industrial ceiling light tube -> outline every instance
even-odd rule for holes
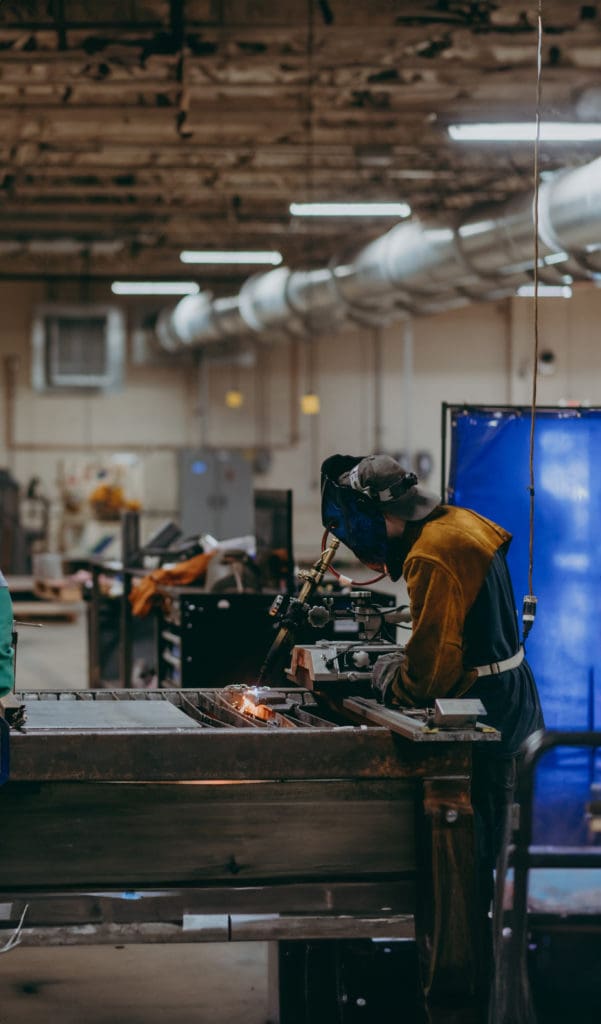
[[[536,135],[536,124],[532,122],[500,122],[461,124],[452,124],[448,126],[448,134],[452,140],[462,142],[534,142]],[[540,125],[540,142],[588,142],[601,140],[601,122],[563,122],[559,121],[547,122],[542,121]]]
[[[112,293],[118,295],[177,295],[198,294],[200,290],[199,286],[196,282],[176,281],[114,281],[111,285]]]
[[[538,293],[539,297],[549,297],[570,298],[572,295],[572,288],[568,285],[552,285],[538,284]],[[516,294],[520,297],[532,297],[535,292],[534,283],[520,285]]]
[[[209,295],[188,296],[160,318],[159,340],[170,349],[202,345],[226,338],[326,331],[337,328],[344,318],[380,320],[405,315],[408,310],[417,315],[438,312],[481,299],[513,295],[519,286],[529,283],[532,264],[532,193],[476,212],[457,227],[410,222],[399,224],[361,249],[351,260],[308,271],[290,271],[286,266],[249,278],[237,295],[215,300]],[[558,173],[542,182],[539,192],[539,257],[549,264],[559,253],[568,255],[570,275],[592,280],[601,269],[601,157],[585,166]],[[551,264],[547,274],[557,273],[557,284],[564,284],[561,265],[555,272]]]
[[[291,203],[289,209],[292,216],[315,217],[408,217],[411,212],[410,206],[402,202],[345,202],[336,203],[325,202],[321,203]]]
[[[223,265],[272,265],[277,266],[283,262],[282,254],[278,251],[258,250],[237,251],[233,250],[185,250],[180,253],[180,261],[187,264]]]

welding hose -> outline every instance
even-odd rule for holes
[[[360,589],[364,587],[373,585],[386,577],[386,571],[372,578],[365,581],[357,581],[345,576],[334,569],[331,563],[328,567],[328,571],[332,573],[340,582],[344,581],[346,585]],[[321,549],[322,553],[326,549],[327,541],[331,531],[327,527],[323,533]]]

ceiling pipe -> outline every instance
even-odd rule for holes
[[[347,319],[378,325],[407,314],[422,315],[444,311],[473,301],[497,299],[514,293],[518,286],[533,280],[533,192],[522,197],[474,211],[457,227],[429,225],[416,221],[402,223],[368,244],[347,261],[308,271],[292,271],[284,266],[250,277],[235,296],[214,299],[209,292],[184,297],[174,308],[163,310],[156,325],[160,345],[173,352],[246,336],[307,335],[334,329]],[[558,172],[539,185],[539,259],[567,254],[561,263],[540,266],[541,281],[558,282],[567,274],[585,279],[601,272],[601,157],[579,168]]]

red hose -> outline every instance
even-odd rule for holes
[[[372,585],[377,582],[385,578],[387,574],[385,572],[365,581],[358,581],[351,579],[349,581],[349,585],[360,588]],[[326,528],[322,538],[321,552],[325,550],[327,543],[327,539],[330,533],[330,530]],[[340,580],[343,574],[334,569],[332,565],[328,565],[328,569],[336,578]]]

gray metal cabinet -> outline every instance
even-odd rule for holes
[[[207,532],[220,540],[254,533],[254,518],[252,480],[252,470],[249,462],[239,453],[226,450],[185,449],[180,452],[179,465],[179,503],[181,527],[186,537]]]

